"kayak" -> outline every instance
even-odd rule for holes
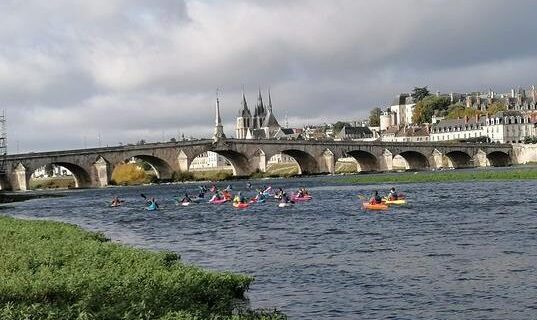
[[[396,200],[383,200],[383,204],[384,203],[388,205],[402,205],[406,204],[406,200],[404,199],[398,199]]]
[[[278,206],[278,207],[283,208],[288,207],[292,207],[293,205],[292,203],[288,203],[282,202],[283,203],[279,203]]]
[[[235,208],[244,209],[242,208],[246,208],[250,205],[247,203],[234,202],[233,205]]]
[[[253,203],[265,203],[266,199],[264,198],[260,199],[254,198],[250,200],[251,205]]]
[[[300,197],[295,194],[293,194],[291,198],[291,200],[296,201],[308,201],[312,199],[312,196],[310,195],[304,195]]]
[[[212,199],[208,202],[210,203],[213,204],[222,204],[228,201],[227,199],[223,198],[221,199]]]
[[[371,204],[367,202],[364,202],[362,205],[365,210],[386,210],[389,208],[388,205],[384,204]]]
[[[182,202],[181,205],[184,206],[188,206],[193,202]]]

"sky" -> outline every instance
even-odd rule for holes
[[[527,87],[537,83],[537,19],[537,3],[533,0],[330,0],[250,0],[223,1],[157,0],[1,0],[0,7],[0,107],[7,110],[9,153],[68,149],[133,143],[142,139],[149,141],[165,141],[183,134],[187,137],[210,137],[213,131],[215,94],[216,88],[221,88],[220,99],[225,133],[232,137],[243,88],[249,105],[254,108],[260,87],[266,101],[270,87],[275,115],[283,125],[286,114],[290,126],[296,127],[340,120],[349,121],[367,118],[370,108],[388,106],[398,92],[407,92],[416,86],[428,86],[432,91],[453,92],[487,91],[507,92],[513,87]]]

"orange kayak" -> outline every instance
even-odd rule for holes
[[[384,204],[371,204],[367,202],[364,202],[362,205],[365,210],[386,210],[388,209],[388,205]]]

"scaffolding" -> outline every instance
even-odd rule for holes
[[[5,175],[6,173],[6,167],[7,145],[7,122],[5,113],[4,109],[0,115],[0,175]]]

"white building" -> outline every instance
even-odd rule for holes
[[[190,166],[190,170],[201,170],[222,169],[226,169],[231,167],[231,163],[224,157],[214,152],[209,151],[202,154],[195,158],[192,162]]]
[[[408,94],[404,93],[396,96],[396,97],[389,109],[389,110],[394,116],[391,125],[409,125],[413,123],[412,120],[413,113],[416,104],[413,98]]]
[[[392,127],[388,128],[381,136],[381,141],[392,142],[426,142],[430,141],[430,136],[429,127],[426,125],[419,126],[412,126]]]
[[[478,116],[469,118],[450,120],[443,120],[433,126],[431,132],[431,141],[465,140],[482,138],[492,142],[505,143],[522,143],[526,137],[536,136],[537,131],[535,117],[529,116],[517,111],[509,111],[505,112],[500,112],[491,117],[483,116]]]

